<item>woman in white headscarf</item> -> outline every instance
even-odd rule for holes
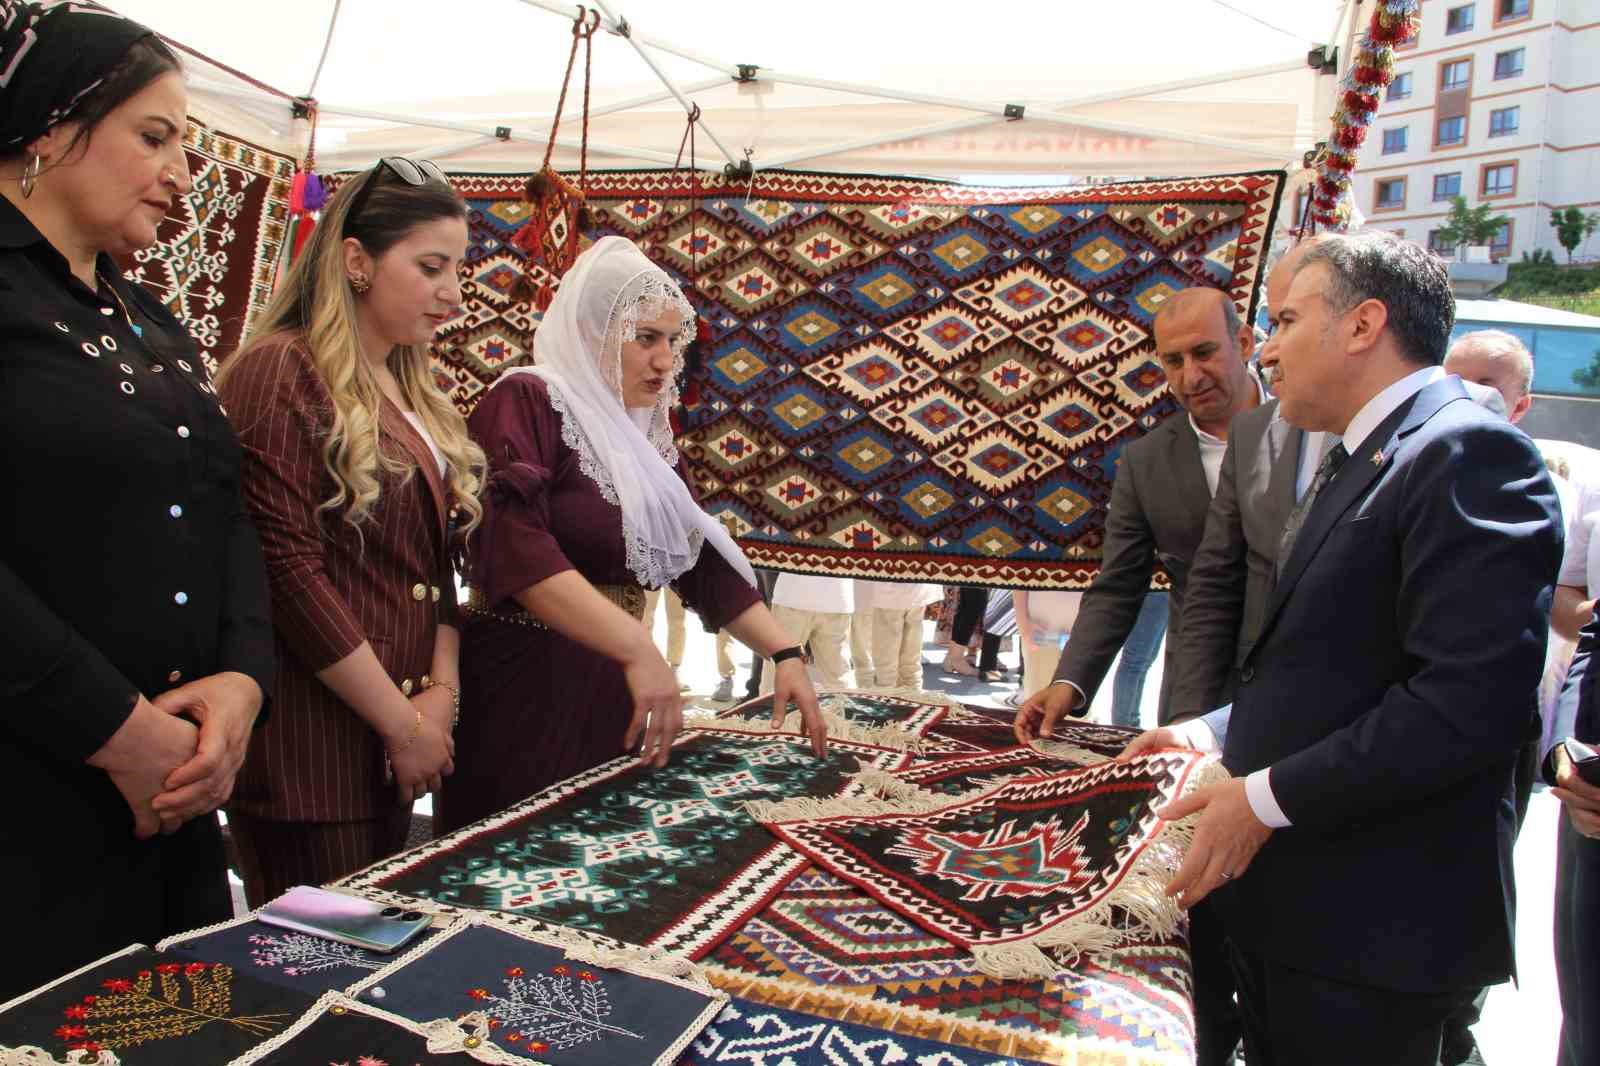
[[[576,259],[535,335],[535,366],[507,371],[475,409],[468,428],[488,456],[490,474],[483,521],[470,544],[467,574],[471,590],[462,641],[463,708],[456,736],[456,771],[438,805],[438,827],[446,832],[498,811],[542,788],[632,750],[645,762],[664,766],[681,723],[682,701],[675,677],[642,621],[646,590],[671,585],[711,631],[724,627],[762,656],[779,658],[774,692],[779,724],[788,702],[796,703],[817,754],[825,750],[825,728],[798,648],[764,606],[750,566],[728,532],[697,505],[684,478],[667,415],[675,402],[683,348],[694,333],[694,312],[674,282],[626,239],[605,236]]]

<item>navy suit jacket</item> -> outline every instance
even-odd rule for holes
[[[1216,895],[1231,934],[1243,947],[1313,974],[1424,995],[1471,989],[1503,980],[1513,972],[1512,768],[1534,710],[1563,535],[1556,494],[1536,447],[1520,431],[1470,401],[1458,378],[1430,384],[1399,407],[1362,442],[1310,510],[1267,606],[1263,629],[1242,665],[1223,760],[1236,777],[1270,766],[1272,791],[1292,826],[1275,832],[1247,871]]]

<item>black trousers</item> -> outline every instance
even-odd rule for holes
[[[1600,1066],[1600,841],[1583,837],[1572,826],[1568,814],[1563,807],[1558,835],[1555,923],[1555,959],[1561,1003],[1564,1015],[1558,1059],[1559,1066]]]
[[[1230,944],[1240,1003],[1247,1064],[1257,1066],[1437,1066],[1444,1020],[1460,1003],[1464,994],[1414,995],[1368,986],[1350,984],[1298,970]]]
[[[970,643],[973,634],[982,618],[988,598],[988,589],[976,587],[963,587],[959,590],[956,610],[952,620],[951,641],[963,647]]]
[[[1208,901],[1203,901],[1189,911],[1190,944],[1194,985],[1197,1066],[1226,1066],[1233,1061],[1242,1031],[1240,1013],[1235,1001],[1235,979],[1222,921]]]
[[[6,967],[0,968],[0,1002],[4,1002],[137,942],[151,946],[168,936],[233,917],[221,831],[215,814],[196,818],[171,835],[140,841],[133,836],[131,815],[124,806],[122,811],[107,810],[104,820],[63,827],[58,837],[24,841],[8,835],[0,859],[0,902],[16,922]]]

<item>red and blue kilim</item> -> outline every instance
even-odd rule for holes
[[[1242,316],[1250,313],[1284,176],[1276,172],[1066,188],[988,188],[920,180],[767,171],[752,184],[691,186],[686,172],[632,171],[588,175],[588,200],[601,232],[628,236],[681,282],[711,332],[680,441],[703,506],[730,525],[754,564],[795,572],[1017,587],[1084,587],[1097,571],[1104,516],[1121,448],[1175,410],[1154,357],[1151,322],[1164,301],[1186,286],[1213,286],[1228,292]],[[472,209],[464,307],[438,337],[439,376],[465,411],[505,367],[529,361],[537,314],[511,294],[527,263],[510,239],[529,216],[518,175],[455,178]]]

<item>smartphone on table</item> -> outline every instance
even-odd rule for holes
[[[296,886],[264,907],[257,916],[261,922],[340,942],[377,953],[391,954],[414,940],[430,927],[431,919],[427,913],[382,904],[310,886]]]

